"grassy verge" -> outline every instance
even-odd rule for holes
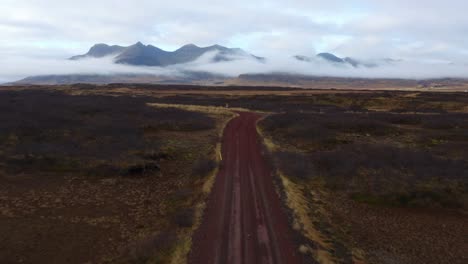
[[[332,263],[349,263],[350,260],[354,263],[365,263],[363,251],[357,248],[352,248],[349,250],[343,246],[342,242],[332,233],[328,213],[322,205],[326,199],[323,198],[329,195],[323,187],[323,181],[319,180],[307,183],[299,180],[293,176],[289,176],[284,173],[278,165],[279,161],[275,160],[276,173],[279,177],[284,196],[285,203],[292,213],[293,219],[293,229],[297,231],[304,236],[305,240],[299,247],[299,251],[303,254],[310,255],[316,262],[325,264]],[[258,125],[257,130],[261,136],[264,144],[273,158],[274,154],[282,149],[272,138],[266,135]]]
[[[192,226],[188,229],[184,230],[179,233],[179,242],[173,250],[173,252],[170,263],[175,264],[182,264],[187,262],[187,258],[192,246],[192,238],[194,233],[198,228],[201,223],[203,217],[203,213],[206,206],[205,202],[210,193],[220,166],[216,166],[213,170],[207,172],[207,175],[200,175],[204,178],[201,188],[201,195],[194,205],[194,221]],[[161,104],[150,104],[151,106],[161,108],[179,108],[188,111],[194,111],[216,116],[222,120],[216,128],[218,136],[218,142],[212,154],[208,159],[213,160],[219,165],[222,159],[221,147],[221,143],[220,143],[223,133],[225,127],[230,120],[237,115],[232,110],[241,110],[239,109],[228,109],[220,107],[201,106],[191,105]]]
[[[264,143],[270,151],[285,193],[285,202],[292,211],[295,229],[300,231],[306,239],[301,248],[301,252],[309,254],[320,263],[379,263],[387,257],[394,260],[427,258],[445,245],[446,241],[460,241],[460,236],[446,235],[440,227],[422,232],[418,227],[421,221],[432,226],[442,215],[447,215],[441,221],[452,229],[459,228],[467,205],[468,154],[465,150],[468,114],[452,112],[440,113],[403,112],[382,112],[343,111],[339,112],[286,112],[268,116],[259,123],[259,132],[264,138]],[[434,233],[439,235],[442,241],[437,247],[425,246],[415,254],[414,238],[420,238],[430,242]],[[405,231],[405,241],[413,246],[408,248],[391,234]],[[406,220],[398,230],[398,216]],[[363,226],[359,220],[360,216],[366,219],[368,226]],[[380,237],[387,242],[381,244]]]

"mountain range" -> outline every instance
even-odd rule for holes
[[[253,59],[262,62],[266,59],[252,55],[239,48],[229,48],[218,45],[214,45],[206,47],[199,47],[193,44],[185,45],[174,51],[166,51],[151,45],[145,45],[140,42],[136,43],[136,44],[126,47],[114,45],[112,46],[105,44],[96,44],[85,54],[71,57],[70,60],[80,60],[88,58],[94,58],[113,57],[115,63],[120,64],[124,64],[138,66],[158,66],[163,67],[178,64],[193,62],[205,54],[211,52],[215,55],[212,59],[212,62],[229,61],[244,58]]]
[[[198,59],[206,53],[213,53],[212,62],[231,61],[238,59],[252,59],[261,62],[267,62],[266,58],[253,55],[239,48],[229,48],[219,45],[214,45],[206,47],[200,47],[193,44],[187,44],[174,51],[167,51],[151,45],[145,45],[140,42],[127,47],[115,45],[99,44],[92,46],[86,54],[71,57],[70,60],[80,60],[90,58],[95,58],[112,57],[115,63],[139,66],[158,66],[163,67],[167,66],[192,62]],[[377,67],[384,64],[388,64],[397,62],[396,60],[388,59],[383,59],[371,61],[366,61],[348,57],[341,58],[331,53],[320,53],[314,56],[297,55],[292,58],[304,62],[326,62],[336,66],[350,66],[356,68],[362,67],[371,68]]]
[[[206,47],[200,47],[193,44],[187,44],[174,51],[166,51],[157,47],[139,42],[127,47],[118,45],[96,44],[90,48],[86,54],[73,56],[68,60],[77,61],[89,59],[111,58],[115,64],[120,64],[136,66],[154,66],[163,67],[194,62],[206,55],[206,60],[202,63],[215,63],[238,60],[249,60],[264,64],[269,62],[267,58],[256,56],[238,48],[229,48],[218,45],[214,45]],[[132,83],[223,83],[227,79],[236,78],[236,76],[229,77],[207,71],[199,70],[189,67],[177,69],[181,74],[173,76],[169,75],[163,76],[156,73],[152,74],[125,73],[115,74],[96,74],[92,73],[84,74],[76,74],[29,76],[12,84],[58,84],[83,83],[98,83],[102,84],[119,82]],[[304,63],[303,67],[311,68],[326,64],[340,68],[344,67],[353,68],[373,68],[399,62],[391,59],[384,59],[368,61],[347,57],[341,58],[331,53],[320,53],[312,56],[300,55],[292,56],[292,60]],[[275,76],[279,73],[283,81],[287,75],[288,83],[293,79],[298,78],[297,74],[284,72],[274,72],[264,75],[259,75],[255,78],[269,80],[268,75]],[[246,68],[245,74],[249,74]],[[244,82],[246,78],[241,78]]]
[[[157,66],[161,67],[192,62],[198,59],[206,53],[213,53],[214,57],[211,60],[211,62],[231,61],[239,59],[252,59],[256,61],[264,63],[268,60],[263,57],[258,57],[238,48],[229,48],[219,45],[214,45],[206,47],[200,47],[193,44],[187,44],[174,51],[167,51],[151,45],[145,45],[140,42],[127,47],[115,45],[99,44],[92,46],[86,54],[71,57],[70,60],[80,60],[90,58],[95,58],[112,57],[115,63],[137,66]],[[398,62],[390,58],[368,61],[347,57],[341,58],[331,53],[320,53],[314,56],[298,55],[292,57],[298,61],[311,63],[316,62],[324,62],[336,66],[349,66],[355,68],[373,68]]]

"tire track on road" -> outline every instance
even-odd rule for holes
[[[299,254],[293,240],[293,233],[279,197],[275,190],[271,171],[264,159],[256,128],[256,123],[260,116],[254,113],[244,112],[229,122],[224,131],[222,149],[223,161],[208,201],[201,225],[194,235],[192,248],[189,258],[189,263],[196,264],[252,264],[257,263],[290,264],[301,263]]]

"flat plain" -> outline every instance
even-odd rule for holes
[[[292,243],[305,263],[466,263],[468,163],[468,95],[462,91],[431,91],[416,88],[405,91],[360,89],[312,90],[270,87],[211,87],[134,85],[109,85],[31,86],[0,87],[0,94],[0,182],[0,258],[0,262],[69,263],[97,262],[184,263],[192,248],[192,236],[204,222],[203,210],[210,201],[211,186],[216,184],[218,167],[222,169],[221,154],[222,132],[226,124],[241,111],[255,112],[260,118],[256,127],[263,150],[262,158],[271,170],[273,184],[292,233]]]

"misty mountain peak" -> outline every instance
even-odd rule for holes
[[[331,53],[321,53],[317,54],[317,58],[318,57],[325,60],[336,63],[344,63],[345,61],[341,58],[340,58],[335,55]]]
[[[359,61],[355,59],[350,57],[347,57],[343,59],[344,61],[345,62],[346,62],[353,66],[353,67],[357,67],[361,64],[360,63]]]
[[[125,49],[125,47],[115,45],[111,46],[108,45],[103,43],[100,43],[93,45],[86,54],[71,57],[70,60],[77,60],[85,58],[100,58],[108,56],[119,53]]]
[[[309,62],[313,61],[312,60],[310,57],[302,55],[297,55],[295,56],[294,57],[294,58],[300,61]]]
[[[354,68],[373,68],[378,67],[382,65],[386,65],[393,64],[399,61],[390,58],[380,59],[366,60],[358,59],[351,57],[347,57],[341,58],[331,53],[320,53],[316,55],[316,58],[329,63],[336,66],[350,66]],[[306,56],[301,55],[297,55],[293,57],[298,61],[309,62],[313,62],[314,58]]]
[[[91,47],[87,54],[90,55],[94,57],[98,57],[109,52],[110,48],[110,46],[106,44],[100,43],[98,44],[96,44]]]
[[[90,51],[95,49],[99,49],[111,47],[109,45],[102,43],[96,43],[98,44],[94,44],[90,49]]]
[[[196,45],[192,43],[188,43],[190,44],[187,44],[183,46],[180,48],[178,49],[181,50],[185,50],[193,49],[197,49],[201,48]]]
[[[226,47],[216,44],[211,46],[208,48],[217,49],[228,49]]]
[[[141,49],[152,48],[156,48],[156,47],[149,45],[145,45],[141,42],[140,41],[126,48],[127,49]]]

